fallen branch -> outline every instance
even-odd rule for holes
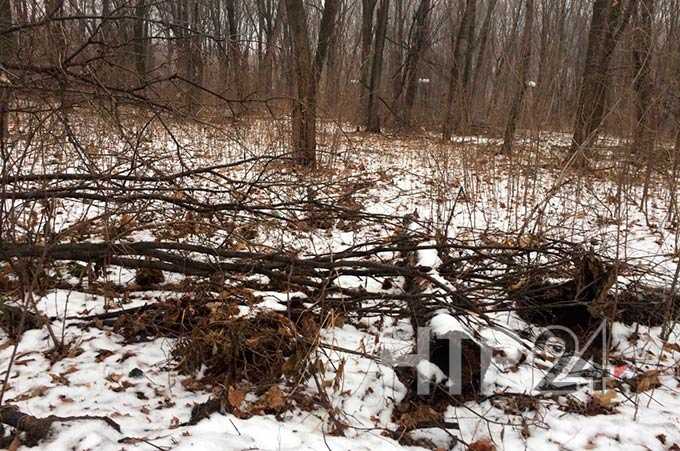
[[[17,407],[9,405],[0,406],[0,423],[8,425],[14,428],[19,432],[26,433],[23,442],[27,447],[35,446],[42,440],[48,436],[51,426],[55,422],[67,422],[83,420],[96,420],[103,421],[118,432],[121,432],[120,426],[116,422],[105,416],[88,416],[90,415],[62,417],[53,415],[44,418],[40,418],[20,412]]]

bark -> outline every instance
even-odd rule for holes
[[[525,24],[522,34],[521,43],[521,55],[519,71],[517,78],[517,84],[514,98],[512,102],[504,135],[504,140],[502,148],[502,152],[508,155],[511,153],[513,142],[518,120],[520,115],[523,99],[527,88],[528,74],[530,69],[532,44],[531,42],[534,13],[534,0],[525,0],[526,11]]]
[[[230,62],[231,74],[231,82],[234,94],[238,99],[242,94],[242,86],[241,79],[242,75],[241,62],[242,57],[239,42],[239,38],[237,14],[237,6],[234,0],[225,0],[225,5],[227,13],[228,37],[228,50]]]
[[[329,40],[334,30],[338,4],[338,0],[326,0],[323,10],[316,53],[312,55],[307,25],[307,15],[302,0],[285,0],[287,14],[292,44],[292,55],[296,86],[296,97],[293,104],[292,113],[292,148],[298,164],[312,169],[316,164],[316,122],[317,88],[327,53]]]
[[[474,59],[475,41],[474,42],[476,23],[476,14],[477,3],[475,0],[471,5],[470,17],[466,24],[465,54],[462,85],[462,107],[459,115],[456,121],[457,131],[464,134],[469,129],[470,121],[470,111],[473,99],[471,97],[472,94],[471,89],[472,64]]]
[[[339,0],[325,1],[324,8],[319,29],[318,40],[315,55],[314,66],[315,82],[317,86],[320,81],[322,73],[334,32],[339,4]]]
[[[313,83],[314,76],[312,72],[312,53],[307,30],[307,15],[302,0],[285,0],[292,51],[291,56],[293,60],[293,69],[296,87],[296,97],[293,101],[292,116],[292,146],[299,164],[313,167],[316,157],[316,145],[315,126],[316,114],[315,95]]]
[[[486,117],[490,116],[491,112],[495,110],[499,102],[502,104],[505,100],[503,95],[506,90],[505,71],[505,67],[508,55],[515,46],[521,13],[521,7],[513,7],[515,13],[513,16],[512,26],[507,41],[503,46],[500,56],[497,58],[494,71],[494,81],[493,90]]]
[[[16,34],[4,32],[13,26],[13,18],[10,0],[0,0],[0,70],[4,71],[4,68],[14,55],[16,51]],[[11,89],[11,81],[5,73],[0,73],[0,143],[3,160],[5,160],[5,149],[8,126],[8,120],[9,104]]]
[[[634,81],[633,85],[636,93],[635,111],[636,115],[636,125],[633,138],[633,152],[646,157],[649,163],[654,153],[656,128],[656,120],[654,94],[654,85],[652,71],[652,62],[654,54],[652,36],[652,28],[655,5],[655,0],[641,0],[633,33]]]
[[[187,9],[186,13],[188,14],[187,22],[190,28],[187,40],[187,58],[186,56],[188,78],[191,84],[190,89],[191,104],[190,113],[195,114],[200,103],[201,99],[201,91],[200,86],[202,85],[203,67],[201,39],[200,20],[200,5],[199,0],[187,0]]]
[[[380,0],[380,4],[377,13],[377,20],[371,64],[371,70],[369,82],[369,91],[366,115],[367,131],[372,132],[380,132],[379,101],[380,84],[382,76],[384,49],[389,11],[389,0]]]
[[[102,16],[102,24],[100,30],[102,36],[104,40],[110,37],[110,24],[108,19],[111,14],[111,7],[110,0],[102,0],[101,4],[102,6],[101,14]]]
[[[134,39],[133,44],[134,50],[135,66],[138,78],[141,82],[146,78],[147,66],[148,29],[146,20],[147,12],[147,8],[146,0],[138,0],[135,8]]]
[[[373,20],[374,12],[377,0],[362,0],[361,48],[360,59],[361,57],[360,69],[360,97],[359,102],[360,116],[361,118],[367,109],[369,90],[370,65],[371,43],[373,36]]]
[[[120,426],[114,421],[107,417],[85,415],[77,416],[63,417],[52,415],[43,418],[39,418],[19,411],[17,407],[12,405],[0,405],[0,423],[5,424],[14,428],[18,431],[23,432],[25,436],[23,442],[26,446],[30,447],[38,445],[40,441],[46,438],[50,432],[51,425],[56,422],[67,422],[79,420],[94,420],[103,421],[120,433],[121,431]]]
[[[203,65],[200,24],[200,4],[198,0],[180,0],[176,5],[173,15],[178,26],[174,27],[174,33],[177,41],[178,51],[178,60],[182,75],[186,79],[187,88],[185,94],[185,106],[189,114],[195,114],[200,104],[202,79],[203,75]]]
[[[426,43],[427,38],[428,20],[431,8],[430,5],[430,0],[421,0],[415,14],[413,23],[414,35],[406,59],[404,71],[405,90],[404,94],[402,124],[408,127],[411,126],[411,116],[416,97],[418,81],[418,73],[421,59]]]
[[[325,107],[333,110],[338,103],[342,95],[341,90],[337,88],[342,85],[343,66],[342,53],[342,48],[344,44],[343,37],[336,31],[332,35],[328,44],[328,48],[325,66],[326,74],[324,94],[325,93]],[[339,3],[343,8],[337,12],[337,22],[335,26],[336,30],[342,29],[347,20],[347,10],[345,7],[345,3]],[[343,120],[338,116],[337,120]]]
[[[492,20],[497,0],[490,0],[480,32],[479,41],[479,47],[472,86],[471,93],[486,92],[486,83],[483,72],[489,39],[491,32]]]
[[[392,109],[394,110],[397,105],[399,98],[401,94],[403,65],[404,25],[403,0],[395,0],[393,39],[393,49],[391,53],[392,79],[391,87],[392,91]]]
[[[68,110],[70,106],[66,98],[66,89],[64,76],[62,70],[62,65],[67,49],[67,43],[64,34],[65,30],[63,24],[63,22],[51,19],[58,18],[62,15],[64,0],[48,0],[47,5],[47,13],[50,20],[48,25],[48,32],[51,46],[53,47],[49,49],[49,62],[58,70],[55,71],[57,88],[57,98],[63,111]]]
[[[265,40],[264,47],[264,54],[261,61],[260,74],[260,88],[263,94],[271,93],[273,80],[273,64],[275,48],[275,42],[280,32],[282,19],[283,6],[278,2],[258,0],[258,14],[262,20],[263,35]]]
[[[463,86],[464,82],[461,77],[461,70],[465,72],[465,64],[462,60],[462,54],[464,46],[467,50],[469,46],[470,28],[470,22],[474,22],[475,6],[476,0],[467,0],[461,22],[455,39],[452,39],[453,49],[453,55],[449,77],[448,92],[446,106],[446,111],[442,127],[442,138],[450,141],[452,129],[458,130],[461,118],[461,112],[464,103],[462,100],[464,87]],[[470,53],[469,50],[465,53]]]
[[[577,108],[571,150],[576,166],[586,166],[585,156],[596,139],[604,117],[608,87],[610,81],[609,66],[614,51],[623,31],[627,25],[638,0],[630,0],[625,9],[622,0],[595,0],[589,34],[588,47]]]

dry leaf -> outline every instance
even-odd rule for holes
[[[95,361],[99,363],[114,354],[114,352],[110,350],[106,349],[100,349],[95,358]]]
[[[333,383],[333,387],[335,390],[339,390],[342,385],[342,383],[344,376],[344,371],[346,360],[343,358],[340,363],[336,371],[336,374]]]
[[[409,411],[401,415],[399,419],[399,423],[404,429],[409,430],[425,425],[438,423],[442,420],[442,416],[431,407],[426,405],[419,405],[414,409]]]
[[[680,345],[677,343],[673,343],[665,342],[663,345],[663,349],[670,352],[680,352]]]
[[[258,404],[264,409],[277,411],[282,409],[285,405],[285,397],[278,385],[274,385],[265,393]]]
[[[113,383],[116,383],[120,381],[122,377],[122,374],[116,373],[112,373],[106,377],[106,381],[107,380]]]
[[[488,437],[474,442],[469,445],[468,451],[497,451],[495,446]]]
[[[630,384],[632,391],[636,393],[640,393],[648,390],[658,388],[661,384],[659,378],[659,371],[653,370],[645,373],[641,374],[630,380]]]
[[[594,392],[592,396],[594,402],[595,402],[600,406],[606,408],[611,408],[615,402],[617,398],[618,394],[615,390],[607,390],[603,392]]]
[[[74,365],[71,365],[61,373],[61,376],[65,376],[76,372],[79,371],[78,367]]]
[[[70,385],[70,381],[63,375],[56,374],[52,373],[48,373],[53,383],[59,385],[63,385],[68,386]]]
[[[230,386],[228,390],[227,398],[229,403],[233,408],[237,408],[241,405],[245,398],[245,393],[237,389],[232,386]]]
[[[36,397],[45,395],[50,388],[46,386],[37,386],[22,394],[12,400],[14,402],[18,401],[22,401]]]

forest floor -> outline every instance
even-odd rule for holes
[[[65,347],[56,353],[49,328],[39,325],[22,333],[16,347],[5,323],[0,331],[0,369],[3,377],[13,360],[3,401],[34,417],[105,416],[119,424],[120,432],[96,419],[52,422],[50,434],[32,449],[59,450],[372,450],[412,449],[535,450],[680,450],[680,327],[662,341],[659,322],[613,321],[605,370],[609,380],[604,387],[593,387],[586,369],[569,379],[583,384],[562,393],[541,391],[539,384],[553,367],[556,357],[532,344],[541,329],[507,308],[487,313],[496,326],[476,321],[473,336],[493,352],[479,392],[456,403],[409,403],[413,395],[384,356],[410,354],[416,334],[408,317],[384,314],[359,315],[349,309],[315,319],[315,326],[296,325],[315,346],[303,349],[314,371],[303,374],[289,367],[300,351],[279,340],[289,334],[291,303],[313,310],[316,304],[303,292],[290,290],[260,274],[236,276],[215,283],[170,272],[145,274],[111,264],[94,277],[86,264],[61,260],[47,269],[48,283],[35,289],[36,308],[48,318],[51,330]],[[231,229],[185,213],[181,216],[147,199],[132,212],[97,201],[59,200],[51,227],[69,243],[161,240],[224,247],[245,252],[275,250],[302,257],[357,251],[398,233],[402,226],[423,238],[413,257],[435,282],[445,280],[435,242],[442,237],[472,246],[529,247],[545,241],[580,243],[585,251],[635,267],[636,271],[621,272],[614,291],[634,280],[665,288],[671,287],[680,256],[679,229],[668,209],[673,187],[656,174],[643,196],[643,170],[621,171],[617,158],[606,158],[586,175],[577,176],[560,168],[566,137],[552,133],[524,145],[513,159],[495,155],[494,140],[470,137],[445,146],[433,138],[380,138],[351,134],[352,145],[324,143],[319,172],[311,179],[280,165],[255,172],[255,166],[217,169],[211,177],[183,177],[182,189],[205,188],[210,202],[229,201],[234,195],[219,192],[219,177],[268,181],[267,190],[250,189],[249,194],[285,203],[314,189],[317,197],[366,214],[365,218],[309,219],[293,209],[264,219],[245,210],[232,218]],[[244,148],[268,149],[267,135],[227,141],[208,136],[184,141],[181,165],[192,168],[214,165],[249,156]],[[237,326],[247,348],[270,342],[271,354],[246,362],[240,372],[214,361],[202,366],[191,356],[223,356],[219,337],[200,335],[207,330],[228,336]],[[334,286],[365,293],[398,293],[409,282],[402,277],[375,277],[358,274],[335,278]],[[177,172],[178,155],[169,141],[146,143],[148,155],[139,155],[158,175]],[[473,327],[449,311],[439,310],[428,322],[436,334]],[[77,172],[83,170],[81,159],[55,155],[45,160],[45,172]],[[99,168],[124,173],[136,163],[106,154],[98,156]],[[13,287],[16,281],[9,266],[3,265],[0,286]],[[420,364],[421,375],[441,378],[437,370]],[[387,251],[373,262],[390,262],[399,257]],[[3,303],[18,305],[7,288]],[[139,311],[118,317],[114,313],[138,307]],[[32,224],[24,223],[16,233],[29,233]],[[191,303],[200,293],[203,311]],[[271,370],[281,381],[261,376]],[[614,143],[600,151],[616,153]],[[213,328],[221,320],[228,330]],[[218,406],[205,407],[211,397]],[[207,408],[201,416],[196,405]]]

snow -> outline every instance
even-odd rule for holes
[[[106,415],[121,424],[120,434],[98,420],[56,423],[52,436],[37,449],[80,451],[150,450],[157,446],[175,450],[394,450],[423,448],[402,445],[383,431],[397,429],[392,413],[408,392],[392,368],[380,359],[386,349],[398,357],[412,353],[414,332],[406,319],[363,318],[353,323],[324,327],[319,340],[335,348],[323,348],[318,357],[325,364],[321,383],[334,410],[348,426],[343,435],[330,435],[330,413],[321,407],[311,412],[294,409],[279,416],[263,415],[245,419],[216,413],[193,426],[177,426],[189,418],[192,406],[209,398],[210,392],[188,390],[187,377],[174,370],[169,353],[174,340],[161,338],[145,343],[128,344],[114,331],[88,326],[72,318],[169,299],[178,294],[161,289],[129,291],[126,298],[89,294],[84,291],[55,289],[37,298],[37,308],[51,318],[52,326],[77,351],[53,364],[44,354],[52,348],[47,330],[29,330],[22,336],[4,400],[35,416]],[[266,249],[284,245],[298,249],[301,257],[314,253],[336,253],[392,232],[404,216],[418,212],[409,229],[432,237],[435,230],[472,243],[503,239],[504,233],[525,229],[560,239],[584,240],[600,252],[621,257],[655,269],[650,279],[666,280],[678,263],[678,237],[667,217],[662,188],[644,212],[638,206],[639,187],[632,187],[620,206],[609,200],[618,187],[606,180],[584,183],[574,180],[553,191],[561,175],[548,171],[518,174],[500,158],[490,157],[485,171],[473,171],[465,153],[448,158],[437,153],[431,141],[415,142],[367,143],[348,163],[363,163],[370,185],[355,196],[365,211],[391,216],[382,223],[363,224],[351,232],[333,226],[327,230],[300,231],[261,227],[257,235]],[[564,408],[568,399],[589,400],[594,393],[589,386],[559,397],[541,396],[536,386],[547,373],[546,361],[534,351],[532,340],[514,332],[536,330],[511,312],[492,315],[499,327],[477,325],[478,340],[493,350],[492,363],[483,380],[483,399],[447,408],[445,420],[458,423],[460,430],[424,429],[411,433],[412,438],[427,437],[440,447],[465,450],[465,444],[488,438],[502,450],[665,450],[680,442],[679,330],[665,344],[659,339],[660,329],[613,323],[609,370],[619,382],[651,370],[660,370],[661,387],[640,393],[620,388],[610,414],[587,416]],[[302,293],[253,289],[256,304],[239,307],[241,316],[260,310],[286,311],[289,300],[306,296]],[[102,214],[101,205],[64,201],[55,228],[62,231],[80,219]],[[446,288],[452,285],[437,272],[443,263],[431,238],[418,243],[417,264]],[[337,287],[380,293],[386,278],[342,276],[333,281]],[[442,311],[429,322],[435,336],[454,331],[470,332],[470,323]],[[502,408],[510,395],[535,395],[536,410]],[[433,364],[423,359],[416,368],[423,377],[441,382],[446,376]],[[6,369],[13,350],[5,333],[0,331],[0,369]],[[130,271],[113,267],[106,281],[125,285],[135,278]],[[136,230],[128,239],[155,240],[159,217],[144,230]],[[491,138],[457,137],[455,143],[482,146],[495,144]],[[552,134],[542,137],[545,149],[565,142],[565,135]],[[185,238],[215,244],[224,238],[219,231],[210,236]],[[624,223],[616,224],[613,208],[625,208]],[[206,157],[189,153],[185,160],[201,163]],[[253,275],[248,280],[267,285],[268,277]],[[302,389],[315,393],[317,387],[309,380]],[[534,206],[541,202],[546,207],[537,218]],[[141,379],[129,376],[133,368],[143,371]],[[338,178],[352,172],[352,168],[340,168]],[[394,259],[394,252],[382,252],[381,258]],[[394,286],[402,286],[403,278],[393,277]],[[449,433],[463,441],[453,446]],[[178,282],[176,277],[166,273],[167,281]],[[157,151],[169,143],[153,143]]]

